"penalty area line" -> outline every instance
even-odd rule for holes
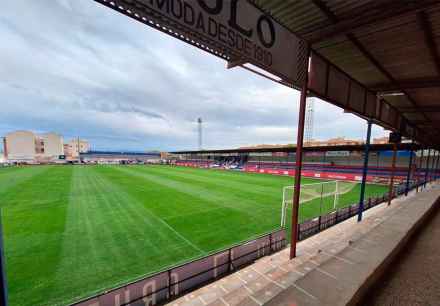
[[[173,232],[180,238],[183,240],[192,247],[202,253],[205,253],[205,251],[204,251],[197,246],[186,238],[181,234],[177,231],[165,221],[159,217],[155,216],[159,221],[167,227]]]

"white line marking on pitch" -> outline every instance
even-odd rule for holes
[[[154,216],[162,223],[172,231],[178,236],[191,246],[197,250],[203,253],[205,253],[205,252],[190,241],[178,232],[166,222],[162,219],[154,215],[152,216]]]

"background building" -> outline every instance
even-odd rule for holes
[[[78,138],[74,138],[69,141],[70,142],[64,145],[64,155],[69,159],[73,159],[78,158],[80,153],[86,153],[90,151],[90,145],[88,141],[83,139]]]
[[[37,140],[34,133],[29,131],[16,131],[7,134],[4,139],[4,148],[5,156],[8,160],[12,161],[23,162],[34,162],[36,159],[37,145],[41,151],[40,144],[37,144]]]
[[[389,142],[389,136],[383,136],[385,137],[375,138],[373,140],[373,144],[388,144]]]
[[[43,155],[47,157],[54,158],[59,158],[59,156],[64,155],[63,138],[62,136],[55,133],[48,133],[41,135],[39,138],[42,140],[43,144]]]
[[[337,138],[333,138],[326,140],[321,140],[323,141],[317,140],[311,140],[308,142],[304,144],[307,146],[332,146],[353,145],[362,145],[363,141],[351,139],[347,139],[344,137],[335,137]]]
[[[332,146],[355,145],[360,145],[364,144],[364,142],[360,140],[351,139],[347,139],[344,137],[335,137],[337,138],[333,138],[326,140],[314,140],[312,139],[307,142],[304,142],[305,146],[313,146],[311,147],[318,146]],[[276,144],[262,144],[258,145],[252,146],[239,147],[239,149],[261,149],[265,148],[267,149],[274,148],[291,147],[295,147],[295,145],[293,144],[282,145]],[[388,139],[389,138],[385,137],[387,139],[386,143],[388,143]],[[377,139],[381,139],[383,138],[379,138]]]
[[[14,131],[6,135],[3,140],[3,150],[5,159],[11,162],[43,163],[58,162],[63,161],[66,156],[76,160],[79,157],[79,153],[85,153],[89,151],[90,146],[87,141],[79,139],[72,139],[68,144],[64,144],[63,137],[60,135],[52,132],[41,134],[36,134],[31,131]]]

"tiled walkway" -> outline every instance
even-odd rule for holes
[[[398,259],[387,272],[387,277],[376,284],[375,288],[368,293],[368,297],[359,304],[364,306],[395,305],[410,306],[417,305],[429,306],[440,305],[440,211],[437,211],[425,226],[405,248]]]
[[[362,279],[353,282],[351,273],[357,273],[356,276],[367,275],[377,262],[364,262],[362,265],[358,264],[362,258],[376,258],[368,253],[371,249],[379,259],[386,256],[385,252],[390,248],[405,231],[399,227],[400,222],[412,224],[407,218],[417,220],[427,210],[429,205],[416,205],[420,202],[433,202],[440,194],[440,190],[434,189],[420,193],[416,197],[413,192],[408,197],[394,200],[390,208],[383,204],[366,211],[362,222],[358,224],[355,217],[333,227],[298,244],[298,257],[290,261],[288,257],[289,253],[288,249],[261,259],[255,263],[237,272],[173,301],[168,305],[262,305],[268,303],[272,305],[321,305],[341,300],[340,294],[350,294]],[[352,272],[339,273],[345,269]],[[388,240],[397,240],[388,244]],[[344,296],[345,300],[350,297]]]

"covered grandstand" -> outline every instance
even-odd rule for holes
[[[221,150],[186,151],[171,152],[170,162],[181,166],[228,169],[270,174],[294,176],[296,163],[296,146],[283,147],[239,149]],[[302,176],[320,178],[358,181],[362,179],[365,145],[345,145],[339,146],[305,147]],[[426,153],[422,156],[420,146],[408,143],[402,143],[397,147],[395,168],[392,164],[394,151],[392,144],[375,144],[370,146],[367,181],[371,182],[388,183],[393,174],[396,179],[396,183],[405,181],[411,171],[411,179],[424,176],[430,165]]]
[[[348,173],[363,182],[356,212],[359,222],[368,203],[364,200],[365,183],[371,176],[384,177],[392,186],[395,173],[408,184],[412,177],[424,184],[434,178],[439,165],[440,128],[440,1],[421,0],[383,1],[364,0],[314,1],[256,0],[227,2],[231,4],[223,6],[224,1],[185,1],[95,0],[97,2],[131,18],[227,61],[228,68],[240,66],[284,85],[301,90],[296,148],[254,150],[227,150],[174,152],[173,162],[178,165],[203,167],[218,166],[266,173],[295,175],[295,183],[291,220],[292,226],[290,252],[286,265],[297,266],[297,242],[299,238],[298,213],[301,188],[301,174],[335,173],[342,176]],[[382,208],[381,214],[335,234],[335,243],[325,248],[325,239],[314,241],[318,246],[314,263],[302,270],[302,281],[287,279],[288,285],[276,287],[276,280],[267,281],[273,286],[259,296],[257,292],[241,305],[290,305],[294,302],[298,305],[337,305],[344,301],[352,305],[357,304],[381,272],[394,258],[416,230],[426,224],[427,215],[432,214],[440,199],[438,190],[426,189],[425,193],[413,193],[398,210]],[[318,97],[356,115],[367,123],[366,145],[354,148],[303,148],[304,124],[307,97]],[[162,275],[154,284],[165,283],[164,290],[147,294],[139,288],[132,289],[139,299],[145,298],[150,304],[177,297],[178,284],[172,282],[171,273]],[[393,144],[377,147],[370,145],[372,124],[377,124],[412,140],[413,144],[401,144],[399,139],[393,139]],[[216,35],[211,35],[202,28],[188,22],[183,13],[169,8],[169,3],[185,4],[198,14],[200,20],[213,20],[217,30]],[[80,305],[115,305],[116,297],[130,296],[130,289],[120,287],[112,298],[96,297]],[[437,278],[432,283],[415,294],[425,295],[439,286]],[[255,52],[237,44],[245,35]],[[321,152],[333,151],[350,151],[348,156],[332,156]],[[1,301],[6,305],[6,286],[2,280]],[[222,34],[231,33],[232,43],[228,45]],[[341,232],[354,234],[341,242]],[[271,301],[267,300],[267,291],[279,295],[280,299],[270,295]],[[429,274],[429,266],[423,268],[420,274]],[[329,278],[329,270],[339,277]],[[353,285],[353,280],[359,280],[361,286]],[[432,264],[438,266],[438,260],[433,260]],[[128,298],[125,305],[134,302]],[[267,267],[273,262],[263,262]]]

